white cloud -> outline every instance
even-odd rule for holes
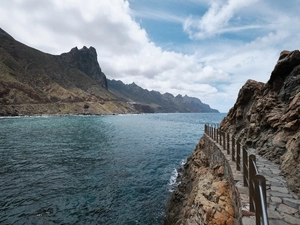
[[[188,17],[185,22],[183,27],[185,31],[189,34],[190,38],[195,39],[202,39],[213,36],[217,34],[231,31],[231,32],[239,30],[259,28],[261,27],[258,25],[250,25],[235,27],[228,27],[229,21],[234,17],[235,13],[241,9],[250,5],[256,2],[258,0],[234,0],[222,1],[212,0],[210,2],[210,6],[207,12],[203,15],[201,19],[192,17],[192,16]]]
[[[190,52],[190,54],[164,50],[163,46],[159,46],[150,40],[146,31],[136,20],[143,18],[166,21],[177,23],[183,22],[182,15],[172,12],[166,13],[168,8],[161,9],[157,15],[152,9],[133,13],[127,0],[89,0],[85,1],[77,0],[2,0],[0,10],[0,26],[18,40],[28,45],[53,54],[58,54],[69,51],[72,47],[92,46],[96,48],[100,65],[104,73],[111,79],[119,79],[126,83],[134,82],[144,88],[160,91],[197,97],[202,101],[221,111],[226,112],[235,102],[239,90],[248,78],[266,82],[275,64],[281,50],[285,49],[292,50],[300,47],[300,34],[297,29],[300,25],[300,20],[297,9],[286,14],[280,6],[275,9],[271,0],[260,1],[254,0],[230,0],[226,1],[208,0],[200,1],[190,0],[189,4],[195,1],[195,7],[208,6],[202,17],[192,16],[186,19],[184,24],[185,30],[194,39],[202,39],[177,47],[178,51],[181,47],[183,52]],[[238,36],[234,38],[227,37],[227,33]]]

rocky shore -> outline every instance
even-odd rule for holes
[[[194,225],[192,224],[214,225],[235,224],[235,220],[236,214],[233,202],[233,193],[229,183],[225,176],[226,173],[224,165],[222,165],[221,161],[214,164],[210,162],[210,160],[207,154],[208,147],[204,138],[201,138],[193,154],[188,159],[184,167],[184,173],[180,184],[177,190],[173,192],[167,212],[167,217],[165,221],[165,225],[179,225],[184,224]]]
[[[222,122],[220,126],[221,130],[228,132],[240,139],[243,145],[255,149],[256,153],[260,155],[264,158],[278,164],[281,171],[280,174],[284,176],[290,190],[300,195],[300,52],[298,50],[290,52],[284,50],[280,55],[279,59],[267,83],[258,82],[253,80],[248,80],[239,93],[236,102]],[[194,152],[189,158],[184,168],[184,172],[181,183],[172,196],[167,210],[166,225],[177,224],[207,224],[211,225],[220,224],[235,224],[240,215],[237,215],[238,211],[235,207],[237,200],[225,171],[224,163],[212,165],[209,159],[213,153],[209,153],[207,144],[202,136]]]

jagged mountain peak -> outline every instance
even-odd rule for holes
[[[169,93],[162,94],[159,92],[154,90],[150,91],[142,88],[133,82],[133,83],[129,84],[125,84],[121,81],[111,80],[108,79],[108,89],[117,95],[125,99],[130,102],[133,102],[141,104],[148,107],[142,107],[142,109],[148,110],[145,112],[207,112],[218,112],[217,110],[211,109],[209,105],[202,103],[199,99],[191,97],[191,98],[187,96],[183,96],[179,94],[175,97]]]
[[[100,66],[98,62],[96,49],[93,47],[88,48],[84,45],[83,48],[79,49],[76,47],[72,48],[69,53],[64,53],[60,55],[63,62],[76,68],[82,71],[97,81],[102,87],[107,88],[107,83],[105,74],[102,72]]]

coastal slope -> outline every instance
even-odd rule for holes
[[[75,47],[70,52],[59,55],[53,55],[45,53],[25,45],[17,41],[3,30],[0,28],[0,113],[2,116],[9,115],[56,114],[100,114],[123,113],[131,113],[137,111],[107,90],[107,80],[98,63],[96,50],[92,47],[79,49]]]

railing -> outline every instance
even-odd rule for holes
[[[256,163],[256,156],[248,151],[245,146],[242,145],[240,140],[236,138],[228,133],[221,131],[217,124],[213,124],[209,125],[205,124],[205,133],[223,147],[224,150],[226,150],[228,155],[231,154],[232,161],[236,162],[236,171],[242,171],[243,175],[243,184],[245,187],[249,187],[249,195],[250,211],[255,212],[256,218],[256,225],[260,225],[262,220],[262,224],[269,225],[267,213],[266,188],[266,180],[264,176],[259,173]],[[241,149],[242,151],[242,158],[241,156]],[[243,163],[241,165],[241,158]]]

